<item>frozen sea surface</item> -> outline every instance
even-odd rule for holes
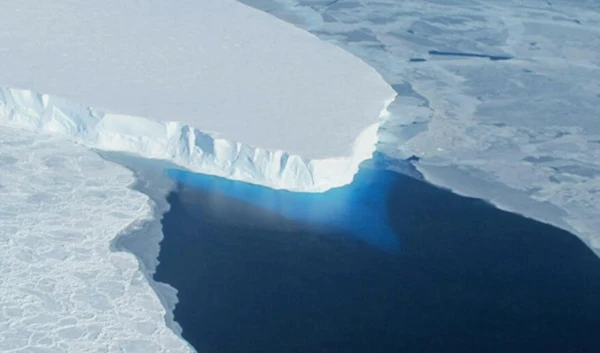
[[[115,352],[193,352],[192,348],[165,325],[166,309],[150,286],[135,257],[128,253],[111,251],[111,242],[119,233],[130,230],[135,224],[153,216],[148,197],[129,188],[134,181],[132,173],[123,167],[106,161],[87,149],[60,138],[2,127],[0,134],[0,265],[0,352],[12,353]]]
[[[243,2],[267,11],[350,51],[377,69],[400,95],[390,107],[391,117],[380,131],[379,150],[395,158],[418,157],[417,167],[428,180],[462,194],[484,198],[503,208],[550,223],[575,233],[596,251],[600,251],[600,27],[600,1],[512,1],[438,0],[434,1],[270,0],[243,0]]]

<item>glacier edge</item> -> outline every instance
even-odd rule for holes
[[[160,121],[146,118],[105,112],[55,96],[24,89],[0,88],[0,125],[24,129],[35,132],[59,134],[78,144],[99,150],[130,153],[144,158],[166,160],[188,170],[265,186],[272,188],[300,192],[323,192],[329,189],[349,184],[358,170],[360,162],[371,158],[378,140],[377,132],[381,122],[388,117],[387,107],[395,98],[395,93],[382,103],[382,109],[377,122],[366,127],[356,138],[350,155],[318,159],[309,159],[280,150],[269,150],[229,140],[217,133],[204,132],[196,128],[174,121]]]

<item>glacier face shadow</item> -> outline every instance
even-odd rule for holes
[[[231,203],[223,198],[231,198],[260,208],[272,212],[250,217],[246,214],[237,214],[231,217],[230,222],[249,223],[271,223],[264,214],[276,214],[294,222],[300,222],[311,227],[334,230],[328,234],[344,234],[386,251],[397,251],[400,246],[399,239],[389,225],[389,216],[386,203],[388,190],[394,179],[393,175],[370,169],[361,169],[351,184],[321,193],[305,193],[276,190],[262,186],[213,176],[194,173],[176,169],[168,169],[167,176],[184,186],[192,187],[201,190],[210,191],[208,201],[211,207],[217,210],[227,203],[231,208]]]

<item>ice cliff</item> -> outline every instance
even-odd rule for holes
[[[176,6],[159,2],[124,3],[116,0],[85,3],[67,0],[44,4],[31,0],[25,0],[0,12],[0,60],[4,69],[0,71],[0,124],[37,131],[59,133],[82,145],[103,150],[131,152],[144,157],[166,159],[191,170],[295,191],[321,191],[350,182],[360,162],[370,157],[377,141],[376,130],[396,94],[374,69],[349,53],[283,21],[234,1],[180,1]]]
[[[88,107],[71,103],[64,99],[23,90],[9,89],[0,89],[0,124],[12,127],[24,128],[30,131],[60,134],[81,145],[101,150],[126,152],[149,158],[168,160],[191,170],[288,190],[316,192],[349,183],[358,169],[359,163],[370,157],[376,147],[378,123],[374,123],[364,129],[356,139],[350,155],[318,159],[309,159],[280,150],[269,150],[218,137],[181,123],[173,121],[161,121],[138,117],[100,112]],[[385,117],[385,109],[380,117]]]

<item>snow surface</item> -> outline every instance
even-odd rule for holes
[[[128,253],[110,251],[110,242],[117,234],[130,228],[132,224],[153,217],[148,197],[129,188],[134,181],[132,173],[121,166],[105,161],[88,149],[60,138],[2,127],[0,134],[0,253],[0,350],[4,353],[121,352],[193,352],[192,348],[165,325],[165,309],[143,274],[135,257]]]
[[[91,1],[64,0],[41,3],[35,0],[22,0],[0,10],[0,88],[0,119],[9,119],[9,125],[63,133],[81,144],[102,149],[135,152],[142,156],[167,159],[194,170],[290,190],[319,191],[350,182],[360,162],[370,157],[377,141],[376,129],[395,93],[375,70],[351,54],[279,19],[232,0],[183,0],[178,2],[97,0]]]
[[[394,158],[419,157],[416,168],[430,181],[462,194],[487,199],[498,206],[557,226],[575,233],[600,255],[600,101],[600,2],[595,0],[516,1],[512,0],[390,0],[364,1],[342,0],[241,0],[310,31],[321,38],[337,44],[358,56],[377,69],[399,94],[389,108],[390,114],[379,133],[379,150]],[[461,53],[444,57],[440,52]],[[486,57],[498,57],[506,60],[491,60]]]

